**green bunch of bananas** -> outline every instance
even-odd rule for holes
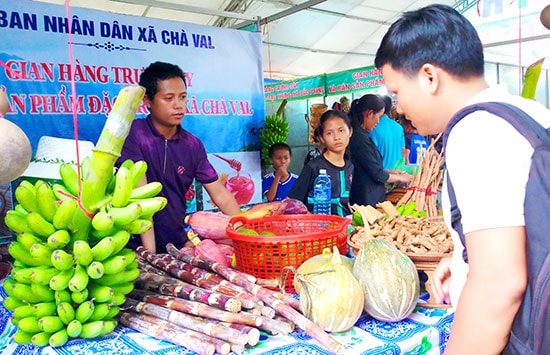
[[[11,243],[8,250],[14,261],[11,277],[5,280],[3,286],[8,296],[4,301],[4,306],[12,312],[12,322],[18,327],[13,340],[21,344],[31,343],[37,346],[62,346],[71,338],[91,338],[103,336],[114,330],[118,323],[115,318],[128,293],[134,289],[133,282],[139,275],[135,252],[126,246],[132,234],[145,232],[152,227],[152,216],[166,206],[166,198],[156,196],[163,187],[159,182],[152,182],[137,188],[137,184],[146,173],[147,165],[144,161],[134,162],[128,159],[112,177],[106,195],[94,216],[90,216],[92,227],[86,240],[75,239],[74,236],[80,227],[75,216],[79,206],[78,199],[79,184],[77,171],[69,164],[61,164],[60,171],[63,184],[49,184],[41,179],[34,184],[24,179],[15,190],[16,206],[6,214],[5,223],[16,235],[16,240]],[[83,177],[90,163],[85,159],[81,165]]]
[[[262,164],[269,167],[269,148],[276,143],[286,143],[289,131],[289,124],[287,120],[283,115],[283,111],[286,104],[286,100],[284,100],[275,114],[266,117],[264,121],[264,126],[260,129],[259,138],[261,145],[261,156]]]

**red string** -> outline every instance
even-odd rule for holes
[[[78,138],[78,123],[77,106],[77,102],[75,80],[75,65],[73,49],[72,42],[72,35],[70,9],[69,0],[65,0],[66,14],[68,25],[68,45],[70,66],[71,74],[70,78],[72,102],[71,105],[73,116],[73,122],[75,142],[76,155],[79,190],[79,197],[82,190],[79,149]]]
[[[417,186],[409,186],[408,189],[409,190],[423,192],[427,195],[437,195],[437,192],[432,191],[430,188],[421,188]]]
[[[82,187],[82,183],[79,148],[78,129],[77,101],[75,79],[75,64],[72,40],[71,20],[69,0],[65,0],[66,14],[68,25],[68,46],[71,75],[70,80],[72,101],[71,105],[73,117],[73,121],[76,155],[77,165],[78,183],[79,191],[78,196],[76,199],[80,208],[88,218],[93,218],[93,215],[83,205],[81,199]]]
[[[82,205],[81,200],[79,197],[76,197],[70,194],[60,190],[57,190],[56,192],[68,198],[75,200],[78,204],[78,205],[87,217],[91,219],[95,216],[91,213]],[[60,200],[56,201],[56,204],[60,204],[64,201],[63,200]]]

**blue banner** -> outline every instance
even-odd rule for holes
[[[0,26],[2,37],[0,48],[0,87],[7,92],[10,108],[6,117],[23,129],[29,138],[35,154],[40,137],[45,136],[75,139],[72,108],[71,49],[74,60],[74,76],[79,139],[96,143],[105,121],[119,91],[125,86],[137,84],[142,70],[154,61],[163,61],[179,65],[186,72],[189,102],[182,126],[202,140],[208,152],[227,152],[257,150],[258,137],[254,134],[265,117],[261,44],[261,34],[243,31],[124,15],[71,7],[69,19],[64,6],[20,0],[5,2],[0,6]],[[147,116],[147,109],[142,105],[136,117]]]

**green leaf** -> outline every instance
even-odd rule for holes
[[[352,217],[352,225],[355,226],[364,226],[364,222],[360,213],[356,211],[354,211]]]
[[[538,82],[541,72],[542,67],[544,60],[544,58],[538,60],[529,66],[526,71],[524,76],[524,80],[522,92],[521,96],[528,99],[535,99],[535,95]]]

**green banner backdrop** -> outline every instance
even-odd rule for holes
[[[265,99],[266,103],[270,103],[285,100],[298,100],[316,97],[349,93],[376,89],[384,85],[381,71],[372,66],[345,71],[285,81],[264,85]]]

